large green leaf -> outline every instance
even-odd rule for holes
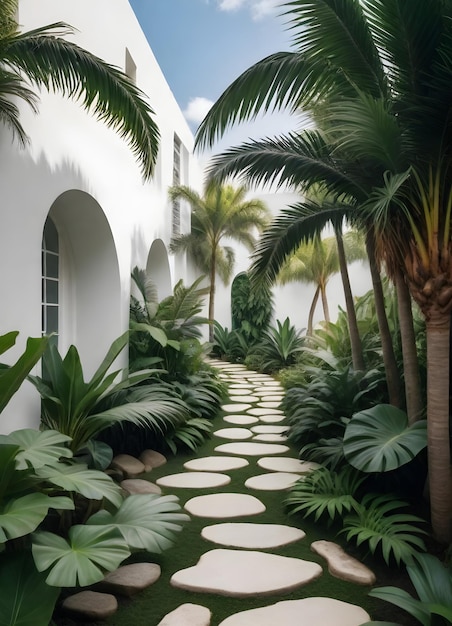
[[[16,456],[16,465],[17,469],[22,470],[30,466],[36,469],[45,465],[51,465],[57,463],[62,457],[67,458],[72,457],[72,453],[64,444],[72,440],[71,438],[56,431],[51,430],[42,432],[32,429],[21,429],[23,430],[14,431],[8,435],[0,435],[0,444],[8,443],[19,446],[20,450]]]
[[[153,553],[159,553],[173,545],[175,538],[175,532],[180,531],[182,522],[189,521],[189,516],[181,512],[177,497],[170,495],[165,496],[153,495],[130,495],[123,503],[118,511],[113,515],[105,511],[98,512],[88,520],[88,524],[97,525],[107,525],[118,529],[131,548],[144,549]]]
[[[37,569],[42,572],[50,569],[46,579],[47,584],[54,586],[74,587],[78,585],[85,586],[93,584],[102,580],[106,571],[112,571],[118,567],[123,560],[130,556],[130,552],[124,540],[115,529],[95,526],[75,525],[69,531],[69,541],[52,533],[41,531],[34,533],[32,540],[32,551]]]
[[[13,366],[0,369],[0,414],[19,388],[31,370],[41,357],[47,345],[48,341],[47,337],[39,338],[28,338],[25,351]],[[1,352],[7,349],[15,342],[16,332],[2,336],[3,341],[0,345]]]
[[[382,404],[354,414],[346,428],[344,438],[344,453],[347,460],[354,467],[365,472],[385,472],[393,470],[409,462],[427,445],[426,423],[423,419],[409,426],[406,413],[391,405]]]
[[[27,551],[19,553],[2,554],[0,561],[0,626],[46,626],[50,623],[53,611],[60,592],[59,587],[51,587],[45,583],[45,577],[37,571],[31,556]]]
[[[59,496],[51,497],[41,493],[32,493],[10,501],[0,508],[0,542],[5,542],[10,539],[24,536],[34,531],[47,515],[49,508],[70,510],[74,509],[74,505],[71,499],[63,496]]]
[[[50,467],[42,467],[36,471],[38,477],[60,487],[66,491],[79,493],[89,499],[96,500],[101,500],[104,498],[111,502],[114,506],[119,507],[123,499],[121,494],[121,490],[108,475],[100,471],[87,469],[85,465],[81,464],[67,465],[59,464],[58,466]]]

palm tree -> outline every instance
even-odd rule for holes
[[[168,190],[173,201],[182,199],[188,202],[192,209],[190,233],[180,235],[173,238],[170,245],[171,252],[187,251],[193,259],[197,267],[209,277],[209,340],[213,341],[213,329],[216,283],[217,273],[226,285],[230,280],[235,262],[235,254],[231,247],[222,245],[222,239],[229,239],[244,244],[250,251],[254,249],[255,243],[253,231],[261,231],[267,223],[268,213],[264,203],[258,199],[246,199],[247,189],[243,186],[236,188],[211,182],[205,186],[203,197],[196,191],[185,186],[176,186]]]
[[[329,279],[340,271],[339,251],[336,236],[321,239],[317,234],[313,239],[302,244],[285,262],[281,267],[278,274],[278,280],[282,285],[297,281],[315,284],[316,288],[309,312],[307,335],[311,336],[313,331],[313,317],[319,297],[322,303],[325,321],[330,322],[330,316],[326,289]],[[344,247],[344,252],[350,261],[366,258],[364,247],[360,241],[357,232],[350,231],[341,237]]]
[[[146,101],[145,94],[138,89],[122,71],[62,37],[73,32],[72,28],[61,21],[26,32],[19,32],[15,17],[18,0],[2,0],[0,12],[0,122],[9,127],[22,145],[26,144],[27,137],[20,121],[20,111],[15,102],[16,97],[26,102],[37,112],[38,97],[33,87],[54,91],[81,102],[84,108],[118,132],[128,143],[139,162],[145,180],[152,175],[159,144],[159,131],[152,117],[154,113]]]
[[[452,177],[451,136],[452,125],[450,88],[452,48],[451,0],[426,0],[422,2],[407,0],[292,0],[288,5],[295,51],[274,54],[251,67],[229,86],[205,118],[198,132],[198,145],[211,144],[233,123],[247,119],[273,107],[316,112],[329,157],[319,149],[304,152],[284,151],[284,143],[295,145],[299,134],[273,142],[251,142],[215,160],[213,166],[221,176],[244,170],[255,179],[294,183],[322,182],[341,197],[351,192],[357,209],[361,212],[364,204],[369,243],[386,262],[389,270],[401,271],[410,291],[426,318],[428,354],[427,399],[429,471],[432,525],[438,540],[450,541],[452,525],[452,493],[449,420],[449,340],[452,297],[451,181]],[[320,134],[314,131],[313,138],[320,149]],[[280,149],[276,159],[274,149],[276,143]]]

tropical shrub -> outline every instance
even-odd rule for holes
[[[306,517],[312,515],[316,521],[323,516],[327,516],[329,523],[338,518],[342,519],[345,513],[358,509],[359,503],[356,497],[357,492],[365,477],[348,466],[340,472],[334,472],[322,466],[299,479],[290,489],[289,495],[285,501],[291,515],[299,513]]]
[[[446,566],[437,558],[429,554],[418,554],[407,567],[408,574],[419,598],[414,598],[405,590],[394,587],[382,587],[374,589],[368,594],[371,596],[386,601],[401,608],[411,615],[423,626],[444,626],[452,624],[452,568]],[[378,622],[368,622],[362,626],[369,626]]]
[[[213,341],[211,349],[212,355],[217,357],[220,359],[235,363],[244,361],[249,349],[249,344],[240,331],[236,330],[229,331],[228,327],[222,327],[218,321],[214,320],[214,328]]]
[[[300,331],[295,328],[290,322],[289,318],[286,318],[282,324],[278,319],[276,325],[263,332],[262,339],[254,346],[249,350],[249,357],[258,357],[262,359],[262,366],[260,369],[265,372],[271,373],[289,365],[295,363],[297,354],[302,351],[305,340]]]
[[[82,453],[89,453],[89,448],[96,448],[93,440],[98,434],[115,423],[131,422],[143,428],[158,430],[168,421],[179,421],[185,409],[183,404],[161,392],[153,395],[142,392],[124,393],[143,381],[149,379],[151,371],[137,372],[131,374],[119,382],[114,382],[122,370],[109,371],[116,358],[128,343],[128,332],[113,342],[104,359],[90,380],[85,382],[80,358],[76,346],[71,346],[63,360],[55,345],[50,346],[43,356],[43,376],[28,376],[42,397],[41,420],[44,428],[57,430],[71,438],[70,446],[72,451]],[[109,463],[108,450],[98,444],[102,449],[100,456],[105,457],[105,465]],[[100,453],[97,449],[95,456]]]
[[[353,514],[346,516],[343,522],[344,526],[342,531],[346,536],[347,541],[355,540],[358,546],[363,544],[368,546],[371,553],[375,554],[379,548],[386,563],[390,565],[393,558],[398,566],[400,562],[409,563],[416,554],[426,550],[425,544],[419,535],[426,533],[418,526],[425,521],[413,514],[402,512],[403,509],[409,506],[406,502],[401,501],[390,495],[384,495],[366,494],[362,499],[360,505]]]
[[[0,497],[0,542],[4,551],[0,564],[0,579],[3,583],[0,603],[2,620],[11,615],[7,624],[17,623],[40,626],[47,626],[61,587],[84,586],[100,581],[106,572],[114,569],[135,550],[158,552],[172,545],[176,532],[189,517],[182,513],[174,496],[155,497],[134,496],[124,499],[121,489],[105,473],[89,469],[84,465],[73,461],[69,438],[56,431],[48,430],[40,432],[28,428],[0,437],[0,470],[2,477]],[[30,606],[38,591],[45,600],[36,606]],[[112,512],[101,510],[105,501]],[[47,590],[47,584],[56,588],[55,594]],[[31,595],[24,593],[25,589],[32,589]]]
[[[252,289],[250,280],[247,273],[240,273],[234,280],[231,289],[231,303],[232,325],[233,330],[238,331],[245,340],[248,346],[255,344],[261,338],[263,333],[268,327],[271,319],[273,308],[272,295],[271,291],[262,285],[257,289]]]
[[[384,381],[383,374],[377,370],[366,372],[356,372],[349,368],[327,372],[323,369],[310,367],[306,371],[306,376],[310,376],[310,382],[304,387],[295,387],[288,389],[282,402],[282,408],[286,415],[289,427],[288,436],[290,441],[301,447],[300,453],[304,458],[320,462],[332,467],[345,462],[341,446],[346,425],[353,414],[362,408],[366,408],[380,399]]]
[[[129,348],[130,370],[135,371],[156,365],[173,375],[177,373],[194,373],[199,367],[209,348],[203,346],[199,339],[201,335],[200,325],[209,323],[207,319],[199,315],[202,310],[204,296],[208,293],[208,289],[198,287],[204,278],[198,278],[190,287],[184,287],[182,280],[176,284],[171,295],[159,302],[156,286],[146,272],[135,267],[131,275],[134,283],[141,297],[140,300],[131,295],[130,314],[130,326],[131,332]]]

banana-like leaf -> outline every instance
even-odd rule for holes
[[[66,491],[79,493],[89,499],[96,500],[101,500],[104,498],[111,502],[115,507],[119,507],[123,499],[120,489],[109,476],[100,471],[87,469],[85,465],[81,464],[67,465],[59,464],[58,466],[50,467],[42,467],[36,471],[37,476],[58,486]]]
[[[1,507],[0,512],[0,542],[5,542],[10,539],[21,537],[33,532],[44,519],[48,512],[49,508],[72,510],[74,509],[74,504],[70,498],[62,496],[51,497],[41,493],[33,493],[11,500]]]
[[[68,458],[72,457],[72,453],[64,444],[72,440],[71,438],[56,431],[50,430],[41,432],[33,429],[21,429],[23,430],[14,431],[8,435],[0,435],[0,444],[11,444],[19,446],[20,449],[16,456],[16,469],[23,470],[30,466],[36,469],[46,465],[51,465],[57,463],[63,457]]]
[[[45,577],[37,571],[30,553],[26,552],[2,554],[0,561],[0,626],[47,626],[51,621],[53,611],[60,592],[59,587],[51,587],[45,583]]]
[[[38,571],[43,572],[50,569],[46,579],[47,585],[70,587],[91,585],[103,579],[105,572],[112,571],[118,567],[123,560],[131,555],[126,543],[116,529],[95,526],[75,525],[69,531],[69,541],[52,533],[41,531],[34,533],[32,540],[32,547],[33,557]]]
[[[151,337],[163,347],[167,346],[168,338],[165,332],[161,329],[155,326],[149,324],[143,323],[137,323],[135,322],[131,324],[134,331],[140,331],[148,333]]]
[[[123,536],[130,547],[137,549],[143,549],[153,553],[159,553],[173,545],[175,538],[175,532],[180,531],[183,522],[189,521],[190,517],[182,512],[176,496],[169,495],[165,496],[153,495],[132,495],[125,499],[119,510],[114,515],[104,510],[92,515],[88,521],[89,525],[100,525],[116,528]]]
[[[381,404],[354,414],[346,428],[344,436],[344,453],[347,460],[353,467],[364,472],[386,472],[396,469],[409,462],[427,445],[427,429],[425,420],[421,420],[410,426],[406,413],[391,405]]]
[[[48,342],[48,337],[42,337],[38,338],[28,338],[25,351],[13,366],[0,369],[0,414],[5,407],[24,381],[31,370],[41,357],[45,350]],[[2,353],[14,344],[18,333],[14,332],[1,336],[0,353]]]

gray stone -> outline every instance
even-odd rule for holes
[[[86,590],[67,597],[62,604],[62,609],[66,612],[78,617],[81,617],[90,620],[102,620],[108,618],[116,612],[118,605],[116,598],[112,595],[88,590]]]
[[[145,465],[145,470],[146,472],[150,471],[154,468],[156,468],[166,464],[167,460],[165,456],[158,452],[153,450],[148,449],[142,452],[139,457],[140,461]]]
[[[99,582],[95,587],[102,591],[129,597],[141,591],[156,582],[160,577],[161,573],[161,569],[158,564],[150,563],[138,563],[121,566],[116,570],[107,574],[103,581]]]
[[[156,626],[210,626],[211,620],[211,612],[208,608],[198,605],[187,603],[180,606],[170,613],[165,616],[161,622]]]
[[[312,542],[311,548],[314,552],[325,558],[328,564],[328,569],[331,575],[341,579],[363,585],[373,585],[376,581],[376,576],[370,569],[356,559],[345,553],[341,546],[333,542],[322,540]]]
[[[143,463],[134,457],[130,455],[125,454],[121,454],[114,457],[111,463],[112,468],[117,468],[121,470],[127,478],[133,478],[145,472],[145,467]]]
[[[161,494],[162,492],[159,486],[146,480],[140,479],[126,479],[121,482],[120,485],[122,488],[130,494]]]

